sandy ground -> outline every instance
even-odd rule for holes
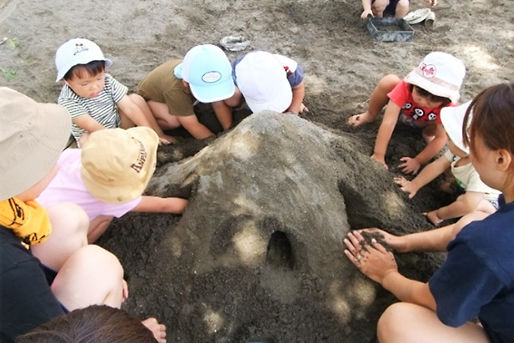
[[[345,125],[347,117],[365,109],[369,93],[381,76],[387,73],[406,74],[430,51],[440,50],[452,53],[463,60],[468,69],[461,95],[464,102],[487,86],[514,79],[514,3],[510,0],[443,0],[435,10],[437,18],[432,31],[417,24],[413,42],[385,43],[374,41],[359,18],[360,0],[236,1],[181,0],[177,1],[56,1],[0,0],[0,82],[42,101],[54,102],[61,87],[55,81],[54,53],[57,47],[69,38],[84,37],[96,41],[114,62],[109,72],[133,90],[146,73],[170,57],[180,57],[192,46],[204,43],[216,43],[227,34],[244,34],[251,42],[251,49],[264,49],[292,57],[305,67],[307,94],[305,102],[311,111],[302,118],[323,126],[338,134],[356,140],[359,154],[370,154],[378,125],[372,124],[356,130]],[[191,283],[191,278],[173,280],[173,286],[163,289],[155,276],[158,266],[146,264],[173,264],[172,260],[161,260],[155,257],[170,233],[185,225],[180,217],[161,215],[131,215],[117,223],[101,242],[119,256],[128,274],[132,294],[125,308],[139,316],[156,315],[168,325],[170,341],[192,341],[241,342],[256,337],[270,337],[279,342],[297,341],[358,342],[373,341],[376,320],[381,310],[394,299],[378,289],[374,310],[352,322],[353,327],[346,327],[328,311],[320,312],[312,302],[297,302],[294,308],[268,301],[259,303],[256,299],[266,299],[266,293],[253,288],[246,290],[256,297],[249,301],[240,293],[227,300],[226,293],[230,286],[218,284],[212,293],[207,292],[209,284],[198,285],[202,282],[234,277],[226,270]],[[363,214],[361,208],[350,201],[356,194],[340,189],[346,203],[348,223],[351,228],[378,224],[398,232],[430,227],[419,214],[395,223],[380,213]],[[217,323],[216,311],[206,311],[208,301],[219,306],[231,300],[248,306],[246,314],[258,312],[261,316],[239,315],[247,319],[229,330],[221,325],[218,332],[209,331],[209,323]],[[400,128],[393,137],[387,158],[390,168],[389,176],[397,175],[398,158],[423,148],[419,138]],[[408,205],[414,214],[451,201],[451,196],[440,193],[434,185],[423,190]],[[184,153],[167,160],[172,162],[193,154],[205,145],[186,141],[179,150]],[[304,275],[303,289],[315,299],[321,292],[315,277]],[[426,279],[438,258],[415,255],[409,261],[433,263],[419,272],[418,277]],[[375,183],[387,189],[389,180],[371,177],[363,183]],[[424,6],[421,0],[412,0],[412,9]],[[361,196],[373,202],[374,193]],[[225,315],[230,318],[232,307],[228,306]],[[417,268],[406,269],[408,273],[415,273]],[[239,53],[228,53],[231,60]],[[366,162],[359,168],[371,168]]]

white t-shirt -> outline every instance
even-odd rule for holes
[[[95,198],[88,191],[81,178],[81,149],[67,149],[61,153],[58,163],[58,172],[47,187],[36,200],[44,207],[46,208],[59,203],[69,202],[74,203],[81,207],[87,214],[91,220],[100,215],[113,216],[119,218],[136,207],[141,202],[141,196],[129,202],[118,204],[109,204]]]
[[[460,158],[451,153],[448,149],[444,155],[451,163],[451,171],[454,176],[457,180],[458,184],[466,191],[484,193],[486,200],[497,201],[498,197],[501,192],[490,187],[483,183],[475,169],[471,163],[469,163],[460,166],[456,166],[456,164],[460,159]]]

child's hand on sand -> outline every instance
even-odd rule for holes
[[[359,114],[351,116],[347,119],[347,122],[350,126],[357,127],[365,123],[373,121],[374,119],[368,112],[364,112]]]
[[[437,226],[444,220],[438,217],[436,210],[434,210],[429,212],[424,212],[423,215],[426,216],[429,221],[436,226]]]
[[[367,10],[366,9],[362,12],[361,17],[362,18],[360,19],[365,20],[370,16],[373,17],[373,14],[371,9]]]
[[[372,159],[382,164],[385,168],[386,169],[388,169],[388,167],[386,163],[385,162],[384,158],[379,156],[375,154],[373,154],[372,156],[371,154],[371,159]]]
[[[358,232],[349,232],[344,242],[347,248],[344,252],[348,259],[364,274],[376,282],[382,283],[387,275],[392,272],[397,272],[397,265],[393,254],[385,249],[383,246],[374,239],[371,240],[371,245],[366,244],[362,235]]]
[[[157,342],[162,343],[166,343],[166,326],[162,324],[159,323],[155,318],[151,317],[144,320],[142,322],[143,325],[152,332],[153,335]]]
[[[163,135],[159,137],[159,145],[166,145],[177,142],[176,141],[176,139],[174,137],[163,134]]]
[[[289,112],[293,113],[297,115],[299,115],[305,112],[309,112],[309,110],[302,102],[299,107],[294,107],[292,106],[288,108],[285,112]]]
[[[299,113],[297,114],[301,114],[305,112],[309,112],[309,109],[302,103],[300,107]]]
[[[409,199],[412,199],[416,194],[418,190],[418,189],[413,183],[413,182],[406,179],[402,176],[398,177],[393,178],[394,183],[395,183],[400,186],[400,189],[408,194]]]
[[[401,167],[402,172],[406,174],[416,174],[421,166],[421,164],[414,158],[407,157],[403,157],[399,160],[403,162],[399,166],[400,169]]]
[[[425,0],[425,3],[431,7],[433,7],[437,6],[438,2],[438,0]]]

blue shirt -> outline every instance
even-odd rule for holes
[[[476,221],[467,225],[447,247],[448,253],[446,261],[429,281],[429,286],[437,304],[437,315],[444,324],[455,327],[462,325],[475,318],[479,318],[492,342],[514,342],[514,202],[502,206],[498,211],[481,221]]]

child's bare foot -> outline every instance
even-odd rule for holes
[[[428,212],[424,212],[423,215],[425,215],[430,222],[436,226],[438,226],[443,220],[437,216],[436,211],[432,211]]]
[[[354,115],[348,118],[347,123],[348,121],[348,124],[354,127],[357,127],[365,123],[370,122],[374,120],[368,112],[367,111],[360,114]]]

